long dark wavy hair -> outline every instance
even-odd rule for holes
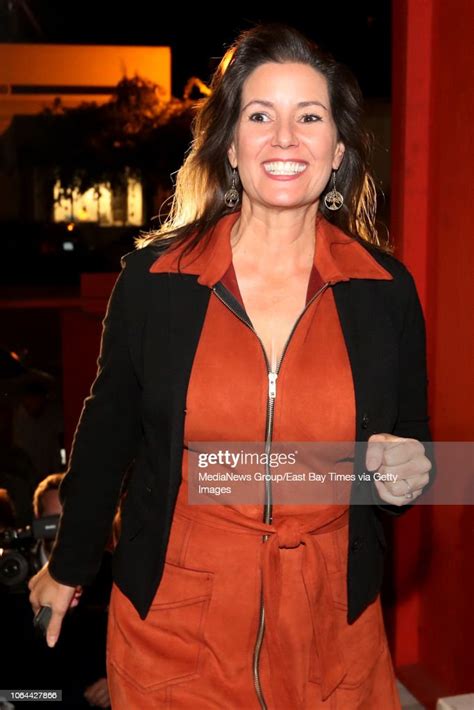
[[[193,140],[184,162],[178,173],[170,211],[161,228],[142,234],[134,240],[137,247],[169,241],[175,247],[186,241],[181,258],[200,244],[204,246],[210,236],[211,229],[221,217],[241,208],[230,209],[225,206],[224,195],[231,185],[232,170],[226,154],[233,140],[241,108],[242,87],[247,78],[256,68],[265,63],[298,63],[309,65],[324,76],[327,82],[332,114],[337,130],[337,139],[345,145],[345,153],[337,174],[337,189],[344,195],[344,206],[338,211],[328,211],[324,204],[324,196],[331,188],[330,181],[320,197],[319,209],[326,219],[354,238],[360,238],[386,251],[391,251],[391,247],[380,239],[375,225],[376,205],[376,192],[369,165],[372,143],[371,137],[363,125],[363,98],[357,81],[349,69],[340,63],[293,27],[278,22],[258,25],[241,33],[234,44],[226,51],[212,78],[209,95],[197,103],[193,126]]]

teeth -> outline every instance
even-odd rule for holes
[[[303,172],[306,169],[307,165],[302,163],[288,161],[277,161],[273,162],[264,164],[264,167],[267,172],[273,175],[292,175]]]

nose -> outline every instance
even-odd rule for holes
[[[284,120],[282,119],[275,122],[275,128],[272,143],[273,146],[277,146],[283,148],[287,148],[298,144],[298,140],[295,133],[294,126],[290,120]]]

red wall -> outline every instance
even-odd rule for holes
[[[472,40],[474,5],[470,0],[422,0],[393,2],[392,231],[399,246],[398,254],[415,275],[427,322],[432,433],[437,441],[473,441],[474,429],[474,379],[471,371],[474,360],[474,260],[472,167],[474,160],[472,120],[474,113],[474,46]],[[474,578],[472,566],[474,539],[471,507],[439,506],[419,508],[394,524],[395,550],[394,568],[397,597],[395,616],[395,661],[399,675],[416,695],[431,706],[437,695],[474,691],[473,641],[474,637]]]

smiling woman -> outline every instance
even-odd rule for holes
[[[344,144],[338,138],[338,132],[331,112],[327,83],[324,77],[310,66],[298,63],[282,63],[268,62],[256,68],[248,78],[242,89],[242,108],[236,128],[234,139],[228,152],[230,165],[239,170],[240,179],[245,188],[242,201],[242,209],[248,211],[247,203],[252,203],[254,209],[277,210],[278,219],[285,219],[277,208],[282,207],[303,209],[311,206],[310,211],[313,218],[314,208],[327,185],[332,172],[338,170],[344,155]],[[291,221],[296,215],[295,211],[285,213]]]
[[[30,582],[33,609],[46,604],[54,609],[47,637],[53,645],[76,587],[93,577],[106,541],[124,472],[131,471],[115,559],[108,634],[108,678],[113,708],[244,708],[278,710],[399,710],[400,706],[382,618],[380,595],[385,544],[379,515],[400,513],[426,487],[430,465],[420,441],[428,441],[424,323],[413,279],[401,263],[377,246],[372,183],[368,166],[368,138],[361,123],[362,107],[359,86],[348,72],[292,27],[262,24],[242,34],[227,52],[215,74],[210,95],[199,105],[194,125],[194,141],[179,174],[171,214],[161,229],[136,241],[141,248],[124,256],[105,319],[98,372],[76,431],[70,465],[60,492],[65,506],[59,535],[49,564]],[[295,480],[289,467],[287,486],[306,487],[308,503],[277,499],[270,463],[257,464],[247,489],[255,496],[244,504],[223,487],[204,486],[197,501],[192,458],[241,450],[247,441],[270,460],[283,443],[332,442],[326,461],[315,461],[323,473],[343,461],[341,487],[351,490],[350,503],[313,502],[318,479]],[[249,472],[238,463],[220,469],[239,478]]]

